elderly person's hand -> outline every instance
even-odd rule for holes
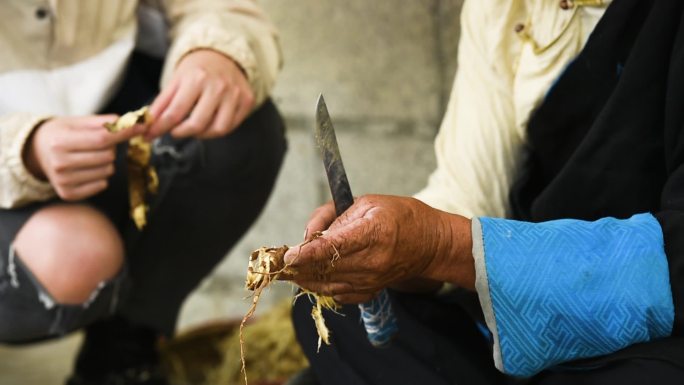
[[[180,138],[193,136],[202,139],[213,138],[229,134],[248,116],[255,104],[254,94],[243,71],[233,60],[218,52],[208,49],[199,49],[188,54],[179,62],[171,80],[151,105],[150,111],[156,120],[146,134],[146,139],[150,140],[169,132],[175,137]]]
[[[474,288],[474,274],[470,220],[434,209],[413,198],[376,195],[360,197],[343,215],[336,219],[332,202],[315,210],[307,226],[308,242],[290,249],[285,256],[285,262],[291,264],[297,274],[288,277],[304,288],[321,294],[332,295],[338,301],[344,303],[364,302],[370,299],[379,291],[387,287],[406,286],[406,282],[452,282],[467,288]],[[325,234],[315,239],[310,238],[317,232],[326,230]]]

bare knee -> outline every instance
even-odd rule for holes
[[[59,303],[73,304],[85,302],[101,282],[111,278],[120,270],[123,262],[123,248],[121,239],[116,230],[106,217],[94,209],[84,205],[67,204],[48,207],[35,213],[19,232],[14,242],[14,247],[19,257],[45,288]]]

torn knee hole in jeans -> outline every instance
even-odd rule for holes
[[[37,300],[44,306],[46,310],[50,310],[57,306],[79,306],[85,309],[89,308],[97,299],[99,295],[106,286],[110,284],[116,285],[111,298],[110,312],[114,311],[118,302],[120,274],[111,279],[100,281],[97,285],[91,292],[86,300],[79,304],[63,304],[56,300],[21,260],[12,245],[10,245],[8,255],[6,270],[9,279],[9,283],[12,288],[16,290],[20,290],[23,284],[31,285],[37,294]]]

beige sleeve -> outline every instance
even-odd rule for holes
[[[469,217],[483,215],[501,217],[505,215],[512,176],[523,142],[515,129],[512,84],[514,74],[510,64],[515,61],[516,49],[519,45],[513,32],[515,16],[510,14],[511,7],[496,6],[495,1],[465,1],[461,16],[461,35],[458,54],[458,68],[447,109],[435,142],[437,166],[424,189],[414,196],[435,208]]]
[[[41,181],[34,177],[25,167],[22,156],[24,145],[35,127],[49,117],[25,113],[13,113],[0,116],[0,208],[6,209],[19,207],[35,201],[42,201],[55,197],[55,192],[48,182]]]
[[[264,13],[254,0],[163,0],[163,6],[170,25],[170,36],[172,44],[166,59],[165,67],[162,76],[162,86],[168,82],[176,65],[184,55],[198,48],[210,48],[226,55],[238,63],[245,72],[259,104],[268,96],[275,82],[276,76],[281,66],[281,54],[276,30]]]

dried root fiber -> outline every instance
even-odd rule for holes
[[[247,375],[245,355],[243,329],[246,322],[254,313],[263,290],[271,284],[281,274],[296,275],[297,271],[285,263],[283,258],[289,246],[279,247],[262,247],[251,253],[246,279],[246,288],[253,291],[252,303],[240,326],[240,341],[242,370],[245,377],[245,384],[247,384]],[[323,309],[336,311],[339,306],[332,297],[320,295],[303,289],[295,298],[304,295],[308,296],[313,303],[312,316],[319,337],[318,344],[319,350],[322,343],[330,344],[330,334],[323,317]],[[334,268],[334,261],[340,257],[337,248],[333,245],[334,253],[331,258],[330,266]],[[319,232],[314,235],[313,240],[324,234]],[[327,266],[321,268],[327,271]]]
[[[274,307],[254,321],[245,326],[243,338],[247,341],[247,350],[242,349],[240,336],[238,332],[230,336],[221,346],[221,350],[225,352],[225,358],[222,364],[207,377],[206,385],[229,384],[238,384],[243,382],[242,362],[237,359],[243,350],[247,374],[254,384],[270,384],[283,383],[309,364],[296,340],[292,323],[290,319],[291,304],[290,300],[286,300]]]

